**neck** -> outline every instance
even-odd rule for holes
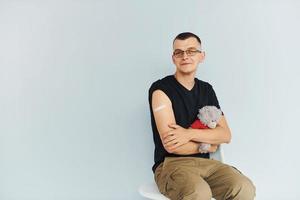
[[[195,80],[194,81],[195,77],[195,71],[194,73],[184,74],[180,73],[176,71],[176,73],[174,75],[177,81],[179,82],[187,88],[192,88],[194,86]]]

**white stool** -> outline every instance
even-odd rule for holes
[[[143,184],[139,187],[139,193],[142,194],[140,195],[149,199],[156,200],[168,200],[170,199],[164,196],[164,195],[160,193],[155,182],[151,182]]]
[[[154,200],[170,200],[170,199],[166,197],[162,194],[159,191],[155,182],[153,181],[151,182],[146,183],[142,184],[139,188],[139,191],[140,195],[146,198]],[[224,157],[223,152],[220,145],[218,149],[215,153],[211,153],[210,156],[211,159],[220,160],[218,161],[224,162]],[[213,197],[212,199],[214,199]]]

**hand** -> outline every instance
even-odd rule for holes
[[[217,151],[215,150],[217,150],[219,145],[215,144],[211,144],[211,146],[208,150],[209,153],[213,153]]]
[[[189,142],[191,138],[187,130],[187,129],[184,128],[176,124],[170,124],[169,127],[175,129],[170,131],[169,131],[164,134],[163,133],[162,140],[163,144],[167,151],[173,151],[180,146],[185,144]]]

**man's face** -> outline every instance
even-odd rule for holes
[[[175,40],[173,46],[173,52],[172,59],[174,64],[176,65],[177,71],[180,71],[181,73],[188,74],[195,72],[199,63],[203,62],[204,58],[205,58],[205,54],[202,50],[200,54],[200,52],[197,52],[197,50],[200,50],[200,45],[196,38],[192,37],[189,38],[184,40]],[[183,51],[187,51],[188,49],[188,52],[181,52]]]

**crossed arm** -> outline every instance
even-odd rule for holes
[[[164,109],[162,109],[153,113],[158,131],[163,145],[167,152],[175,154],[184,155],[188,155],[192,154],[199,153],[199,143],[202,142],[211,144],[211,148],[207,152],[212,152],[216,151],[218,145],[222,143],[229,143],[231,139],[231,133],[224,116],[222,116],[216,128],[214,129],[192,129],[190,128],[186,129],[176,124],[176,122],[171,102],[167,95],[161,90],[155,90],[152,95],[152,110],[162,105],[165,105]]]

